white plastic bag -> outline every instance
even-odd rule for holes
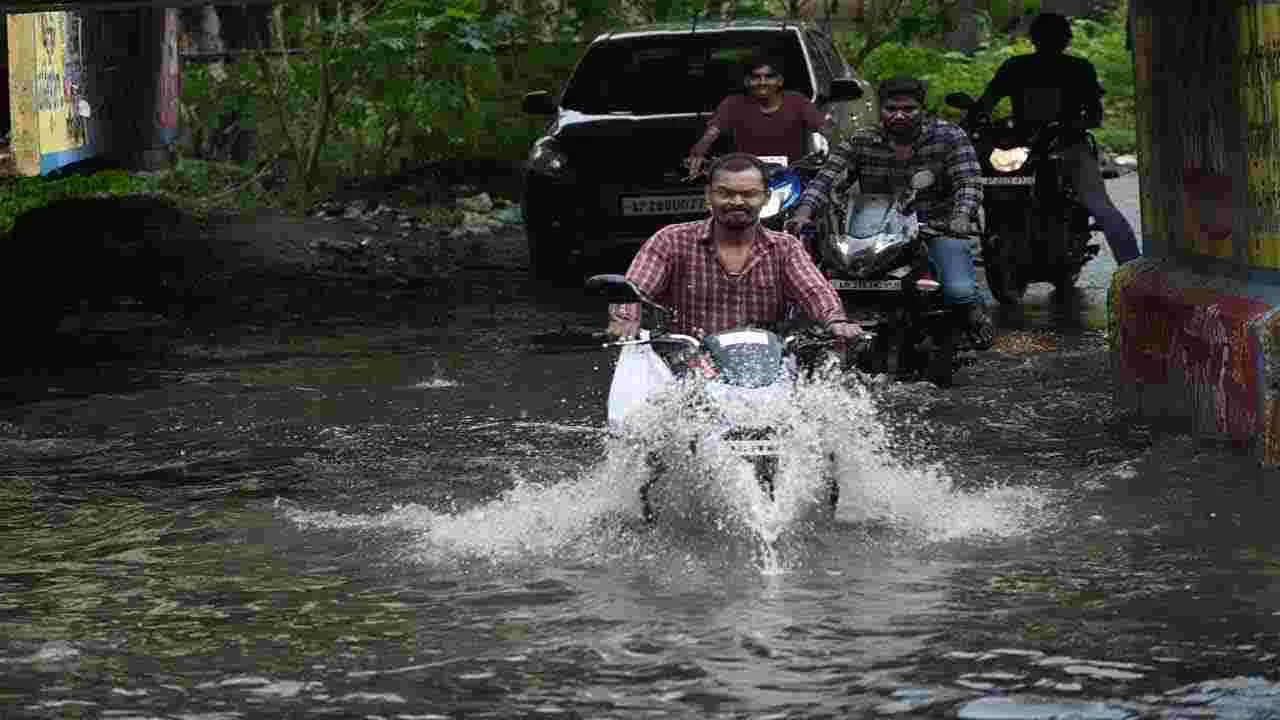
[[[617,428],[634,408],[645,402],[663,387],[674,381],[674,374],[662,359],[649,344],[623,345],[618,357],[608,397],[607,416],[609,425]],[[638,340],[649,340],[649,331],[641,329]]]

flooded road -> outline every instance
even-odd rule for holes
[[[997,345],[953,390],[884,383],[815,386],[804,397],[816,426],[845,438],[837,466],[842,495],[836,515],[786,518],[775,543],[761,546],[759,516],[741,513],[730,472],[709,472],[693,496],[707,507],[701,519],[675,512],[651,529],[639,520],[637,451],[602,432],[613,354],[573,348],[599,327],[602,309],[571,294],[534,294],[519,264],[466,272],[467,291],[447,311],[404,304],[293,323],[237,328],[232,340],[192,339],[155,358],[98,362],[2,383],[19,399],[0,408],[0,704],[5,718],[642,718],[1280,718],[1280,547],[1276,476],[1226,449],[1158,432],[1113,411],[1098,311],[1110,272],[1101,256],[1086,273],[1079,302],[1063,311],[1037,288]]]

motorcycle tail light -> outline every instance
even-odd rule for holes
[[[916,281],[915,285],[917,289],[926,292],[935,292],[941,288],[941,284],[927,276]]]

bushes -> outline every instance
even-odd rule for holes
[[[12,229],[15,221],[20,215],[62,199],[106,196],[124,196],[156,192],[159,181],[154,177],[141,176],[118,170],[106,170],[87,175],[72,175],[60,178],[32,177],[6,178],[0,185],[0,235],[7,235]]]

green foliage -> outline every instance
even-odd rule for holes
[[[257,182],[259,178],[248,169],[231,164],[182,159],[170,170],[160,173],[132,173],[121,170],[105,170],[87,175],[71,175],[64,177],[23,177],[7,178],[0,182],[0,235],[8,233],[18,217],[27,212],[63,199],[87,197],[119,197],[142,194],[162,196],[196,215],[212,209],[244,211],[273,205],[273,200]]]
[[[156,192],[158,188],[157,178],[132,174],[122,170],[107,170],[88,175],[75,175],[59,178],[37,177],[23,177],[7,178],[0,182],[0,234],[8,233],[19,216],[26,212],[62,199],[104,196],[121,196]]]
[[[252,169],[229,163],[220,163],[186,158],[182,158],[169,170],[157,176],[153,182],[156,190],[187,209],[198,212],[213,209],[245,211],[273,205],[275,200],[263,188],[259,182],[262,173],[255,173]]]
[[[583,52],[585,40],[603,28],[640,22],[681,20],[708,14],[707,0],[567,0],[557,9],[537,2],[512,11],[514,4],[489,0],[376,0],[370,3],[336,4],[304,1],[282,5],[286,23],[272,43],[302,52],[285,56],[273,51],[249,55],[227,66],[225,79],[216,78],[211,65],[186,65],[183,86],[184,124],[200,144],[231,119],[257,133],[258,163],[282,159],[290,175],[293,196],[301,203],[341,178],[392,173],[402,165],[461,158],[519,160],[542,131],[546,119],[522,113],[521,100],[529,90],[559,90]],[[916,74],[931,82],[931,108],[945,117],[958,117],[941,99],[952,90],[977,95],[1004,59],[1032,48],[1023,40],[1012,44],[999,35],[971,56],[936,48],[945,27],[937,0],[908,0],[905,11],[841,36],[846,57],[855,62],[864,48],[869,52],[859,69],[871,82],[895,74]],[[1133,69],[1124,41],[1124,20],[1114,13],[1099,20],[1077,20],[1074,52],[1094,61],[1106,90],[1107,121],[1098,138],[1113,151],[1133,148]],[[1037,0],[987,0],[988,29],[1003,27],[1011,18],[1037,6]],[[736,16],[778,14],[787,3],[777,0],[737,0]],[[232,195],[248,202],[259,192],[255,186]],[[193,165],[183,182],[204,183]]]

